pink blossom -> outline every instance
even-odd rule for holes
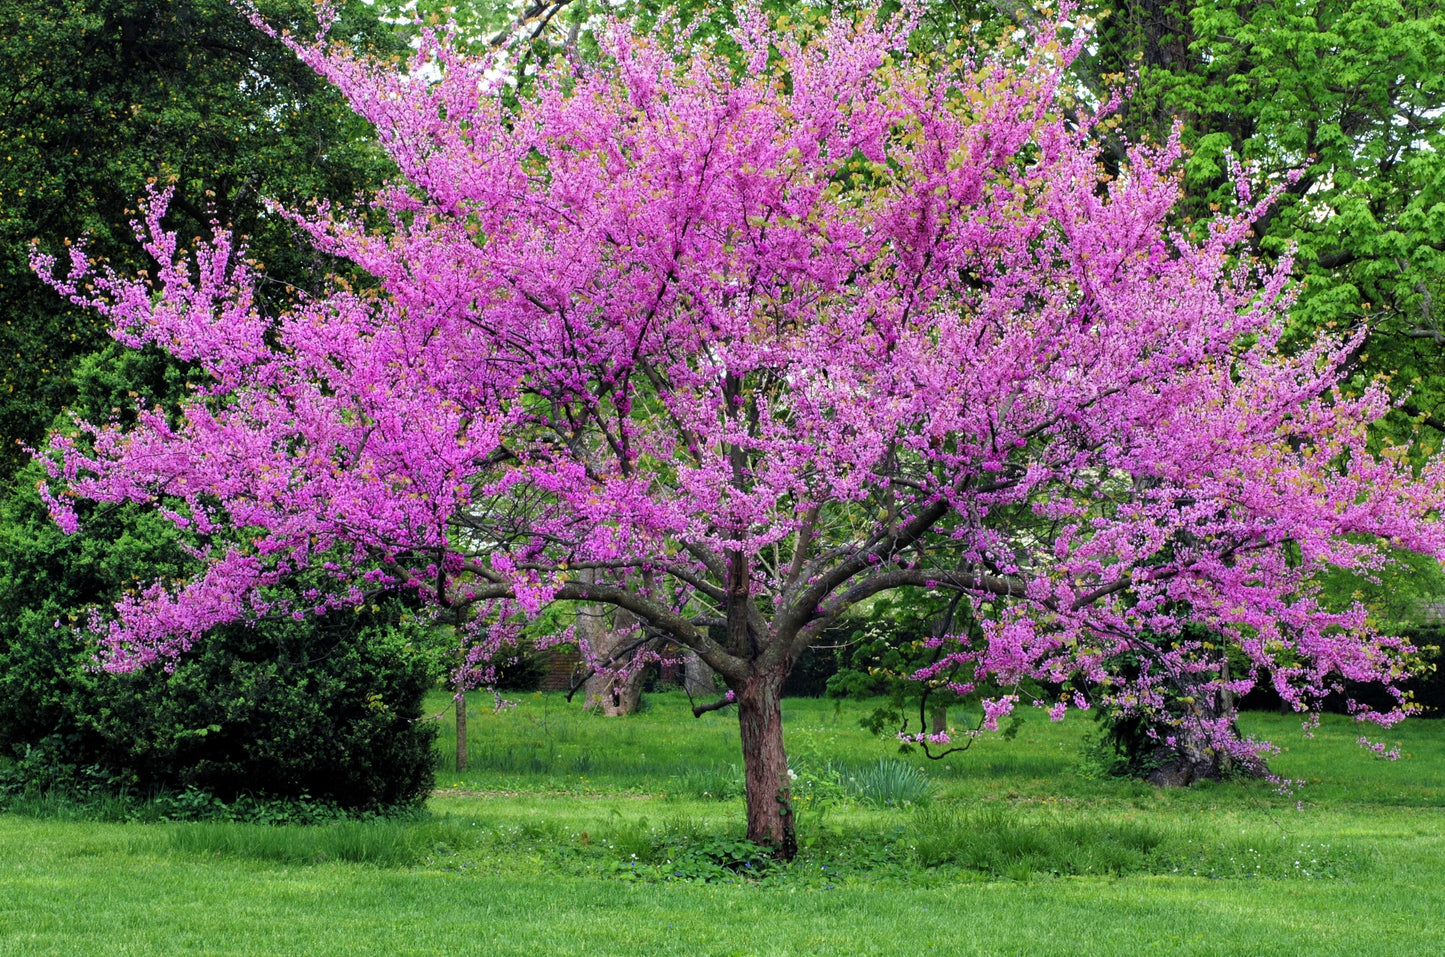
[[[1018,695],[1006,695],[998,699],[983,699],[982,704],[984,716],[983,726],[986,731],[997,731],[999,719],[1011,713],[1018,700]]]

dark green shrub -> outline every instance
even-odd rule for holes
[[[838,649],[828,647],[806,648],[785,681],[783,692],[784,697],[823,697],[828,693],[829,683],[839,670],[841,659]]]
[[[356,810],[416,802],[430,789],[434,725],[419,723],[423,696],[433,681],[419,628],[402,624],[409,611],[396,601],[370,606],[364,611],[232,627],[208,636],[169,670],[157,666],[126,676],[97,670],[92,646],[74,629],[88,611],[159,578],[181,577],[190,561],[172,524],[137,505],[87,505],[81,514],[83,534],[66,537],[51,523],[34,485],[44,472],[31,464],[0,501],[0,759],[13,759],[6,773],[10,792],[40,789],[86,796],[100,787],[141,793],[193,787],[227,800],[243,793],[312,798]],[[107,403],[124,406],[126,388],[154,395],[174,394],[178,370],[158,355],[141,352],[91,357],[77,387],[88,415],[99,418]]]
[[[82,723],[93,736],[98,764],[132,772],[142,788],[195,787],[228,801],[248,792],[285,797],[309,796],[350,808],[374,808],[417,803],[431,788],[435,763],[432,746],[437,726],[420,722],[422,698],[432,683],[424,655],[387,622],[372,621],[359,628],[345,621],[333,633],[310,622],[287,635],[241,627],[227,629],[178,662],[170,674],[158,668],[99,681]]]
[[[143,793],[194,788],[229,802],[248,794],[317,799],[350,809],[372,809],[419,803],[433,781],[435,724],[420,722],[422,699],[431,682],[426,656],[389,622],[373,620],[359,627],[348,621],[334,631],[297,625],[292,635],[235,626],[215,635],[177,662],[171,671],[158,667],[118,676],[88,669],[88,651],[69,629],[51,629],[56,638],[37,649],[18,641],[0,650],[0,670],[17,661],[34,683],[30,699],[46,702],[42,720],[8,700],[0,700],[0,739],[17,759],[9,774],[26,778],[11,790],[57,790],[80,797],[118,788]]]

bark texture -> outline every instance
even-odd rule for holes
[[[1230,760],[1213,748],[1203,734],[1191,730],[1187,723],[1171,733],[1174,740],[1173,746],[1161,745],[1153,749],[1149,756],[1152,767],[1146,777],[1147,782],[1160,787],[1186,787],[1203,780],[1219,780],[1227,775],[1240,774],[1255,777],[1262,776],[1268,769],[1262,764],[1247,766]],[[1194,717],[1214,723],[1225,716],[1235,714],[1236,703],[1233,694],[1224,688],[1211,690],[1200,688],[1194,692],[1190,705]],[[1219,662],[1221,684],[1229,680],[1228,661]]]
[[[782,859],[792,859],[797,853],[796,828],[792,805],[787,761],[783,739],[781,708],[781,691],[786,675],[785,669],[751,674],[735,692],[738,706],[744,764],[747,817],[747,839],[772,848],[775,855]]]

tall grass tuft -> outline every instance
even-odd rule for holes
[[[1032,874],[1076,875],[1175,874],[1216,878],[1251,878],[1334,879],[1364,865],[1358,851],[1347,843],[1302,841],[1276,828],[1235,830],[1193,822],[1151,822],[1079,811],[1024,812],[1012,807],[991,806],[971,811],[932,808],[919,811],[909,832],[908,842],[916,864],[926,867],[952,865],[1002,878],[1025,879]]]
[[[844,777],[843,782],[850,794],[861,803],[879,806],[921,806],[930,802],[935,792],[935,784],[922,769],[893,758],[885,758],[854,771]]]
[[[736,764],[711,763],[706,765],[694,765],[686,768],[679,777],[679,789],[682,794],[701,800],[730,800],[743,794],[743,779],[741,771]]]
[[[927,867],[951,864],[1002,877],[1016,877],[1033,873],[1068,875],[1089,874],[1122,874],[1149,870],[1155,851],[1170,837],[1163,830],[1144,822],[1105,819],[1025,816],[1011,809],[991,807],[974,811],[927,809],[918,813],[909,839],[918,864]]]

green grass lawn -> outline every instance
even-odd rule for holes
[[[909,757],[932,781],[932,796],[901,807],[871,801],[858,783],[870,766],[896,750],[857,727],[863,705],[792,699],[785,704],[791,755],[799,776],[801,855],[793,866],[767,869],[760,881],[737,857],[743,803],[733,794],[738,730],[727,712],[691,719],[683,696],[653,695],[644,714],[613,720],[585,715],[555,696],[522,696],[515,708],[494,714],[479,695],[470,718],[471,768],[439,772],[437,793],[417,820],[271,828],[233,824],[102,824],[53,813],[0,815],[0,954],[1103,954],[1296,955],[1445,954],[1445,724],[1419,721],[1397,730],[1406,758],[1387,764],[1358,749],[1352,722],[1328,718],[1313,739],[1303,739],[1293,718],[1246,714],[1246,729],[1289,748],[1272,761],[1278,774],[1308,782],[1288,796],[1261,782],[1229,783],[1176,792],[1100,777],[1082,755],[1092,721],[1078,714],[1057,725],[1030,711],[1013,741],[994,736],[940,766]],[[439,753],[455,750],[445,722]]]

